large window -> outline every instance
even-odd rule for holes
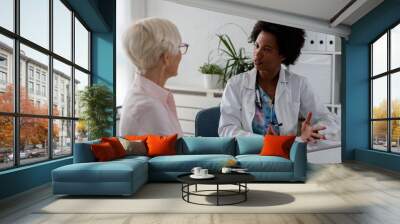
[[[371,76],[370,80],[371,84],[371,143],[372,149],[377,150],[395,153],[400,153],[400,67],[400,24],[399,24],[388,30],[370,45],[371,59]]]
[[[78,122],[79,118],[79,92],[90,84],[90,32],[87,27],[78,17],[68,4],[62,0],[0,0],[0,160],[0,170],[8,169],[71,155],[75,141],[87,139],[87,133],[85,125]]]

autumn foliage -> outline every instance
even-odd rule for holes
[[[386,139],[387,133],[387,121],[375,121],[377,122],[373,122],[373,128],[374,138]],[[373,118],[387,118],[388,116],[387,105],[387,101],[385,100],[386,101],[381,101],[381,103],[377,106],[373,108]],[[392,137],[392,141],[397,141],[400,137],[400,122],[395,120],[396,121],[392,121],[391,133]],[[394,99],[393,101],[392,99],[391,110],[391,117],[399,118],[400,116],[400,100],[396,99]]]
[[[48,119],[46,118],[20,117],[20,148],[24,149],[26,145],[34,145],[47,143],[48,135]],[[47,104],[36,105],[30,100],[25,88],[21,87],[20,90],[20,108],[21,114],[48,115],[48,109]],[[0,148],[13,148],[13,116],[0,116]],[[13,90],[13,85],[8,85],[5,93],[0,93],[0,111],[5,112],[13,112],[14,103]],[[59,132],[59,128],[57,125],[53,125],[53,138],[58,138]],[[58,109],[54,113],[59,114]]]

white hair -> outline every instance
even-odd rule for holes
[[[145,73],[145,71],[156,66],[160,60],[160,56],[164,53],[178,54],[179,46],[181,42],[181,36],[176,26],[169,20],[158,18],[145,18],[136,22],[126,31],[124,39],[124,47],[133,64],[137,67],[140,73]]]

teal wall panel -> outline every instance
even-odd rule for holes
[[[375,151],[377,150],[360,149],[356,149],[355,152],[355,160],[366,163],[371,165],[380,167],[400,172],[400,155],[385,152]]]
[[[370,133],[369,112],[370,103],[369,92],[370,88],[369,77],[370,74],[369,69],[369,44],[389,28],[400,22],[400,0],[386,0],[356,23],[351,28],[351,34],[348,40],[344,42],[343,53],[344,71],[343,69],[342,77],[344,88],[342,88],[343,115],[343,119],[342,129],[343,127],[342,142],[343,150],[342,154],[343,160],[356,160],[389,169],[395,170],[399,170],[400,163],[399,156],[386,153],[375,152],[369,149]],[[392,161],[397,161],[397,165]]]
[[[0,199],[11,196],[13,195],[30,189],[47,183],[51,180],[51,171],[56,168],[62,166],[67,165],[72,163],[72,157],[57,160],[49,161],[43,163],[31,165],[10,170],[0,172],[0,187],[1,185],[0,194]]]
[[[93,83],[100,83],[104,84],[114,91],[113,89],[114,81],[114,65],[113,61],[114,55],[113,51],[114,47],[113,38],[113,33],[93,33],[91,38],[92,42],[92,67]]]

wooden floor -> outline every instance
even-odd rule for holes
[[[308,182],[316,183],[324,187],[347,201],[362,201],[368,205],[363,209],[361,213],[353,214],[243,214],[131,214],[39,214],[33,213],[37,208],[46,204],[54,199],[49,185],[40,187],[31,191],[13,197],[0,202],[0,223],[5,223],[9,224],[14,223],[42,224],[59,223],[84,223],[127,224],[131,223],[144,224],[168,223],[173,224],[187,223],[200,224],[212,224],[227,223],[231,224],[244,223],[248,224],[259,223],[302,223],[306,224],[321,223],[365,223],[400,224],[400,174],[391,172],[357,163],[346,163],[344,164],[322,165],[310,165]]]

